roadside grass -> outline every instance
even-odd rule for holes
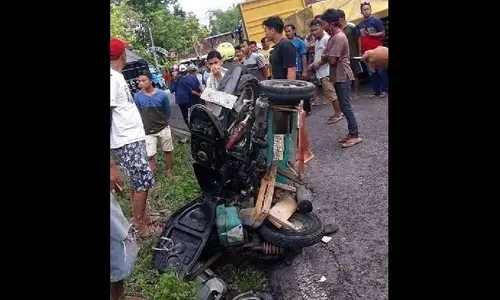
[[[229,263],[212,268],[216,274],[225,281],[228,287],[228,293],[225,299],[231,299],[238,294],[244,292],[252,290],[257,291],[267,291],[269,287],[267,272],[263,266],[258,265],[251,261],[247,260],[243,261],[236,260],[232,263]]]
[[[156,188],[148,194],[148,205],[151,213],[158,213],[165,216],[177,210],[200,195],[200,190],[193,171],[190,156],[190,144],[174,141],[174,175],[179,176],[179,180],[169,180],[166,174],[163,153],[159,148],[156,157],[157,162],[156,181]],[[142,241],[134,269],[131,274],[125,281],[127,299],[134,299],[130,297],[139,297],[146,300],[190,300],[197,299],[196,295],[201,285],[193,282],[187,283],[177,277],[174,272],[168,272],[164,274],[159,274],[151,269],[153,249],[158,239],[157,235]],[[254,265],[249,261],[220,265],[212,270],[228,284],[228,294],[224,299],[232,299],[231,295],[250,290],[264,290],[268,289],[267,273],[264,268]],[[130,196],[126,195],[123,197],[119,197],[118,200],[126,217],[130,220],[132,216]],[[125,185],[128,191],[128,180],[124,179]]]

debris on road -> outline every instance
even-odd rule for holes
[[[326,277],[324,276],[322,276],[319,281],[319,282],[323,282],[326,281]]]
[[[326,236],[325,235],[322,239],[322,242],[326,244],[327,243],[333,238]]]

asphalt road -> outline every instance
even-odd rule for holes
[[[333,125],[326,125],[326,119],[333,113],[330,105],[313,106],[313,114],[307,118],[310,142],[315,158],[308,163],[306,171],[306,184],[313,193],[314,199],[314,210],[325,223],[336,222],[340,228],[328,244],[321,243],[305,249],[289,266],[282,264],[274,266],[269,273],[274,296],[281,300],[339,300],[350,299],[377,300],[388,299],[388,99],[370,99],[366,96],[370,91],[369,86],[364,85],[362,89],[364,96],[359,100],[353,101],[353,109],[357,118],[363,143],[344,150],[336,140],[347,133],[347,124],[345,120]],[[320,282],[322,275],[327,280]]]
[[[388,99],[370,99],[366,96],[370,91],[369,85],[363,85],[362,99],[353,101],[353,108],[358,121],[363,142],[351,148],[342,149],[337,140],[348,132],[345,119],[334,125],[327,125],[326,120],[332,113],[331,105],[323,105],[313,108],[313,114],[307,118],[310,142],[315,158],[308,163],[306,171],[306,184],[313,193],[314,199],[314,211],[327,223],[336,222],[340,228],[328,244],[321,243],[306,249],[289,266],[282,264],[273,266],[269,272],[270,281],[276,300],[348,300],[352,299],[375,300],[388,299]],[[172,108],[171,125],[176,128],[187,130],[173,97],[171,97]],[[322,276],[327,280],[319,282]]]

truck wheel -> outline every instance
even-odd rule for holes
[[[312,98],[314,93],[315,86],[311,83],[306,81],[298,80],[291,80],[274,79],[270,80],[259,81],[259,84],[261,88],[261,93],[266,93],[270,101],[276,104],[292,105],[297,104],[302,100],[306,100]]]
[[[259,229],[259,232],[263,239],[268,242],[277,246],[292,248],[302,248],[311,246],[321,241],[324,235],[324,227],[320,219],[313,213],[301,214],[303,213],[295,212],[288,221],[299,227],[299,231],[294,231],[282,228],[279,229],[267,220],[263,223]]]

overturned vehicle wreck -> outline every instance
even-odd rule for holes
[[[299,106],[300,100],[312,97],[314,86],[310,83],[302,81],[274,80],[259,81],[253,75],[247,74],[243,68],[238,66],[227,73],[217,90],[205,91],[202,97],[207,103],[194,105],[190,113],[191,149],[195,174],[203,194],[170,216],[156,246],[152,266],[160,272],[175,267],[179,275],[190,280],[197,278],[206,284],[214,275],[206,268],[227,251],[240,251],[255,254],[261,259],[290,258],[301,249],[318,243],[325,234],[322,222],[312,211],[311,195],[303,185],[304,169],[305,134],[303,129],[304,113]],[[209,289],[201,299],[219,299],[225,288],[222,284],[217,288]]]

